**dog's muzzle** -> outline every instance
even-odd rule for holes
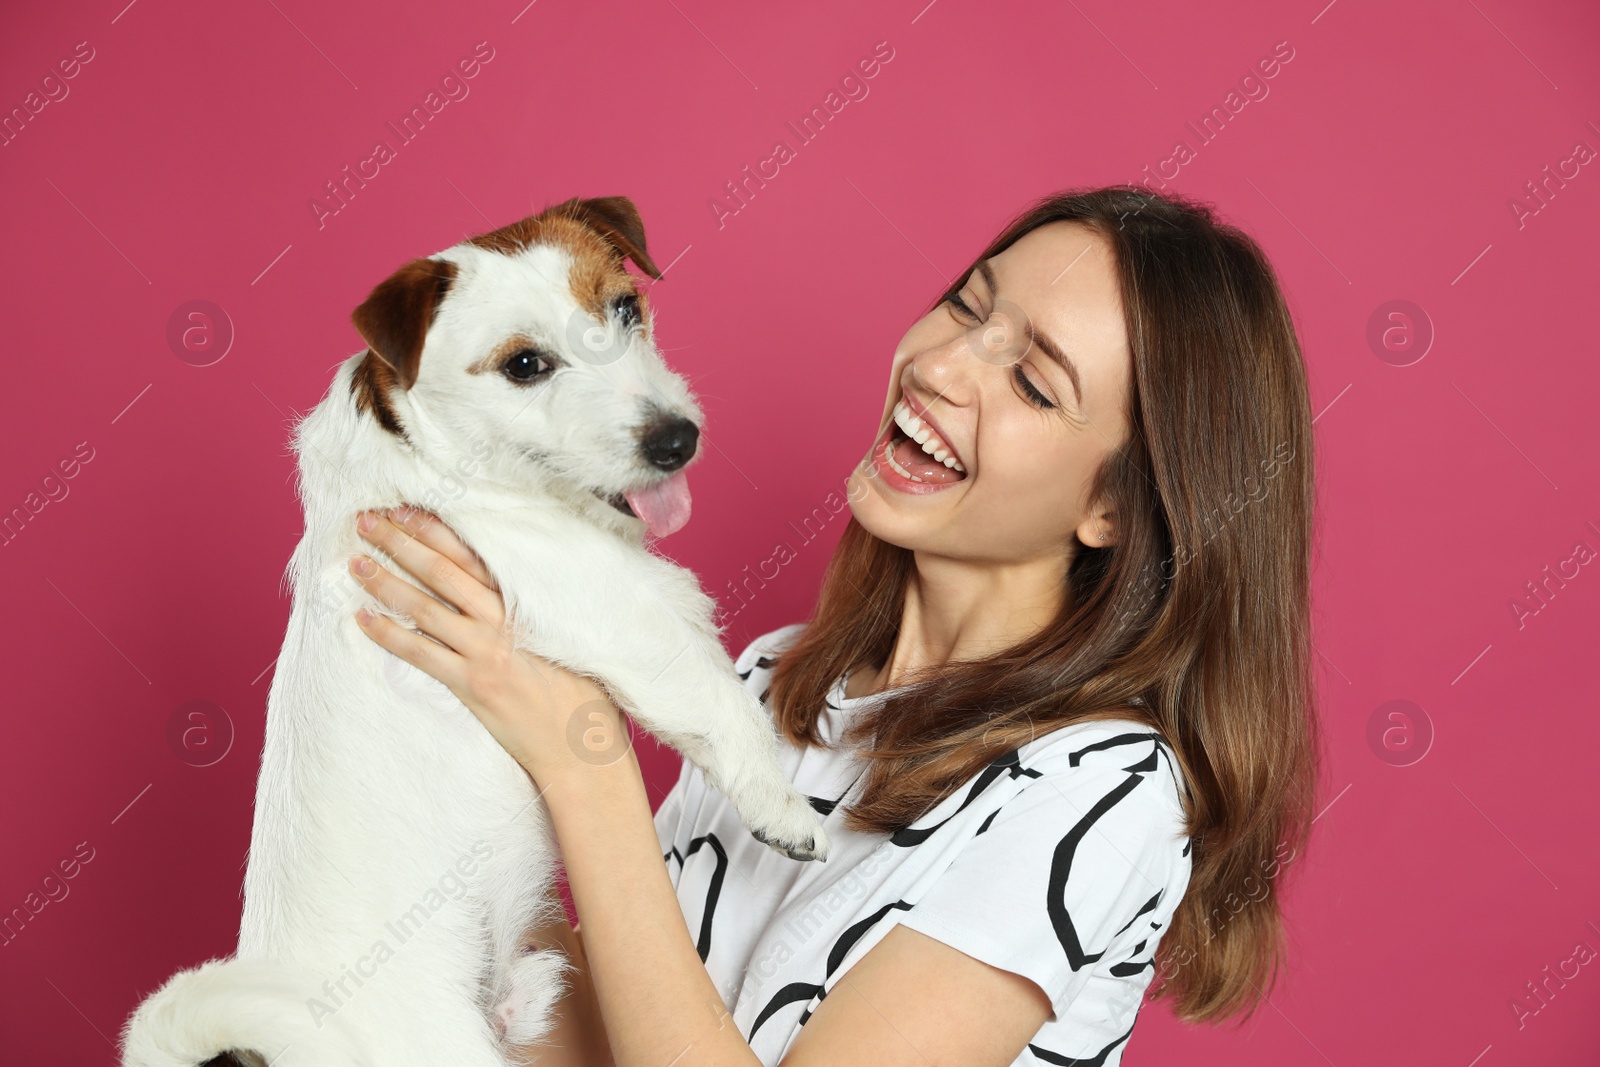
[[[609,496],[597,490],[595,494],[621,513],[641,519],[653,535],[662,537],[678,530],[689,520],[691,501],[684,468],[696,455],[700,430],[694,422],[679,415],[663,414],[638,432],[639,456],[645,466],[652,469],[645,483]]]

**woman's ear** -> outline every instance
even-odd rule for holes
[[[1090,548],[1106,548],[1116,543],[1117,533],[1113,515],[1109,510],[1097,509],[1076,529],[1077,536],[1081,543]]]

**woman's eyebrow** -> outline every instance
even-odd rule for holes
[[[1058,345],[1034,325],[1029,318],[1028,325],[1031,338],[1050,359],[1062,367],[1069,378],[1074,390],[1078,406],[1081,410],[1083,406],[1082,400],[1081,381],[1076,365]],[[977,269],[993,295],[998,296],[999,290],[992,267],[986,258],[977,264]]]

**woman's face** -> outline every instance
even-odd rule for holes
[[[1030,232],[968,275],[955,302],[944,302],[912,326],[895,351],[883,430],[849,479],[849,495],[855,517],[869,532],[890,543],[924,553],[978,562],[1023,563],[1049,558],[1071,559],[1074,538],[1096,547],[1116,541],[1115,517],[1092,509],[1096,502],[1085,499],[1090,480],[1109,452],[1126,442],[1131,361],[1116,270],[1107,241],[1078,222],[1053,222]]]

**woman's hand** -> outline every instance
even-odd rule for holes
[[[492,577],[473,551],[434,514],[404,507],[388,513],[365,512],[358,516],[357,532],[433,593],[432,597],[363,554],[351,557],[350,572],[377,600],[414,621],[417,631],[363,608],[356,617],[364,632],[379,645],[442,682],[478,717],[498,742],[527,770],[543,791],[569,770],[631,754],[627,725],[600,685],[514,646],[503,600]]]

